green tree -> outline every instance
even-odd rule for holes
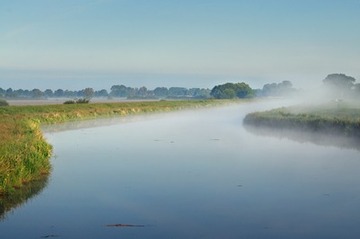
[[[168,95],[168,88],[164,87],[158,87],[154,89],[154,95],[157,97],[167,97]]]
[[[211,90],[210,95],[218,99],[223,99],[242,98],[250,98],[254,96],[254,92],[252,88],[247,84],[243,82],[239,83],[224,83],[226,84],[216,86]]]
[[[93,97],[94,93],[94,89],[92,88],[85,88],[84,91],[84,98],[88,100],[89,100]]]
[[[57,97],[64,97],[64,90],[60,89],[58,89],[54,92],[54,96]]]
[[[323,81],[324,84],[333,87],[346,89],[350,89],[353,85],[356,80],[356,79],[350,76],[348,76],[344,74],[329,74]]]
[[[46,89],[44,92],[44,96],[47,97],[53,97],[54,92],[50,89]]]
[[[126,86],[124,85],[113,85],[111,88],[111,93],[110,91],[111,96],[116,97],[126,97],[128,96],[127,91],[128,91]]]
[[[97,97],[107,97],[109,95],[106,89],[101,89],[103,90],[97,91],[96,90],[94,95]]]
[[[186,96],[187,92],[187,88],[181,87],[170,87],[168,93],[169,96],[172,97],[182,97]]]
[[[146,97],[148,93],[148,91],[146,87],[144,86],[142,87],[140,87],[137,91],[137,96],[142,97]]]
[[[4,97],[6,93],[6,91],[0,87],[0,97]]]
[[[282,81],[282,82],[277,84],[277,83],[266,84],[264,85],[262,90],[260,93],[261,96],[282,96],[290,94],[295,92],[296,91],[293,87],[292,83],[289,81]]]
[[[43,96],[43,92],[41,90],[37,89],[33,89],[31,92],[32,99],[33,98],[38,99],[42,97]]]
[[[9,88],[6,90],[5,97],[11,98],[14,97],[15,98],[17,96],[15,92],[14,92],[12,88]]]
[[[333,74],[329,74],[323,81],[324,84],[331,93],[333,96],[342,98],[350,93],[350,92],[353,87],[356,80],[356,79],[350,76],[344,75],[346,74],[340,74],[337,73]]]

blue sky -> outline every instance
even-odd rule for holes
[[[79,88],[84,87],[109,88],[114,84],[124,84],[136,87],[144,85],[150,88],[157,86],[212,87],[218,83],[244,81],[255,87],[261,87],[265,83],[289,80],[299,87],[305,87],[310,84],[318,84],[330,73],[344,73],[360,80],[360,0],[149,0],[0,0],[0,88]]]

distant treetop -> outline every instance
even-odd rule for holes
[[[344,74],[334,73],[335,74],[330,74],[323,80],[324,84],[335,87],[346,88],[351,88],[356,80],[356,79],[350,76],[348,76]]]
[[[280,83],[276,83],[266,84],[262,87],[264,88],[259,92],[259,96],[284,96],[289,95],[296,92],[296,89],[293,88],[293,85],[291,81],[289,81],[285,80],[287,81],[283,81]]]
[[[218,85],[216,86],[212,89],[210,94],[215,98],[220,99],[244,98],[249,98],[254,96],[254,92],[252,88],[247,84],[243,82],[239,83],[226,83],[222,85]]]
[[[354,84],[356,80],[354,77],[348,76],[344,74],[334,73],[336,74],[329,74],[323,81],[324,84],[329,94],[333,98],[338,98],[342,99],[347,98],[358,98],[359,96],[357,89],[357,84]]]

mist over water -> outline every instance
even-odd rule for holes
[[[252,133],[243,128],[242,121],[245,115],[250,112],[284,106],[294,103],[275,100],[267,103],[258,102],[199,110],[85,122],[62,125],[58,130],[47,129],[46,138],[54,146],[53,169],[49,183],[42,193],[0,222],[0,233],[5,238],[37,238],[48,235],[57,235],[64,238],[357,238],[360,232],[357,222],[360,218],[359,202],[360,198],[358,171],[360,167],[359,154],[357,150],[315,144],[310,141],[295,141],[282,137],[270,137]],[[143,225],[143,227],[106,227],[111,224]]]

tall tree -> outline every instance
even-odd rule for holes
[[[154,90],[154,95],[157,97],[164,97],[168,96],[168,88],[164,87],[156,87]]]
[[[44,96],[47,97],[53,97],[54,92],[50,89],[46,89],[44,92]]]
[[[350,76],[348,76],[344,74],[329,74],[323,81],[325,85],[331,86],[332,87],[346,89],[350,89],[353,85],[356,80],[356,79]]]
[[[0,97],[4,97],[6,92],[3,88],[0,87]]]
[[[218,99],[223,99],[242,98],[249,98],[254,96],[254,92],[252,88],[247,84],[243,82],[239,83],[226,83],[222,85],[215,86],[211,91],[210,95]]]
[[[282,96],[287,95],[296,91],[293,87],[291,81],[283,81],[280,83],[276,83],[266,84],[264,85],[262,90],[260,93],[261,96]]]
[[[84,98],[89,100],[93,97],[94,93],[94,89],[92,88],[85,88],[84,91]]]
[[[41,90],[37,89],[33,89],[31,92],[31,94],[32,98],[36,98],[37,99],[42,97],[43,96],[43,92]]]
[[[124,85],[113,85],[111,88],[111,93],[110,91],[111,96],[116,97],[126,97],[128,96],[127,91],[127,87]]]
[[[144,86],[142,87],[140,87],[137,92],[137,96],[142,97],[146,97],[148,92],[147,88]]]
[[[99,91],[95,91],[95,97],[108,97],[109,94],[108,93],[106,89],[103,89]]]
[[[324,85],[331,91],[331,93],[337,97],[341,97],[342,98],[347,95],[350,91],[352,87],[353,87],[356,80],[356,79],[350,76],[344,75],[346,74],[340,74],[336,73],[334,74],[329,74],[323,81]]]
[[[168,93],[169,96],[172,97],[182,97],[186,96],[187,92],[187,88],[181,87],[170,87]]]
[[[6,91],[5,96],[8,97],[16,97],[16,95],[13,90],[12,88],[8,88]]]
[[[54,96],[57,97],[64,97],[64,90],[60,89],[58,89],[54,92]]]

